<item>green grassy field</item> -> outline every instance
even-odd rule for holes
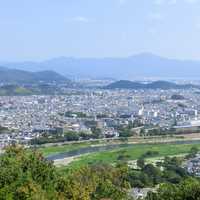
[[[44,156],[52,155],[64,152],[68,152],[73,150],[77,150],[82,148],[92,146],[90,145],[95,145],[99,144],[98,140],[97,142],[94,142],[90,141],[92,142],[77,143],[73,144],[61,145],[54,146],[44,147],[37,149],[42,153],[43,153]]]
[[[118,156],[123,153],[124,154],[128,156],[128,160],[135,160],[145,153],[150,150],[159,152],[159,155],[156,157],[171,156],[175,155],[186,154],[190,152],[191,147],[195,146],[199,148],[200,150],[200,144],[149,144],[138,144],[136,145],[131,146],[133,147],[122,148],[115,150],[103,152],[89,154],[89,155],[82,156],[78,159],[72,162],[68,167],[69,168],[79,168],[80,166],[97,163],[101,162],[106,163],[111,163],[109,164],[116,163],[118,160]]]
[[[38,149],[38,150],[42,152],[44,156],[46,156],[70,151],[80,149],[85,147],[89,147],[93,145],[107,145],[120,144],[124,144],[133,142],[142,143],[147,143],[151,141],[152,143],[155,141],[153,141],[155,137],[144,138],[140,137],[142,138],[132,138],[118,139],[112,140],[112,139],[93,141],[87,141],[78,143],[60,145],[56,145],[47,147],[42,147]],[[157,142],[162,141],[163,137],[158,137],[158,138]],[[171,137],[169,138],[176,139],[176,137],[175,137]]]

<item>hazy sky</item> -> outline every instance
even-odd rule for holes
[[[142,52],[151,52],[160,55],[177,58],[186,59],[200,59],[200,0],[0,0],[0,61],[28,60],[35,60],[46,59],[59,56],[94,57],[126,56]]]

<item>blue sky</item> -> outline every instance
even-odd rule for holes
[[[87,57],[121,57],[144,52],[150,52],[167,57],[185,59],[200,59],[200,0],[0,0],[0,60],[7,61],[30,60],[39,60],[62,56]]]

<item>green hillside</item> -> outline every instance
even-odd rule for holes
[[[53,71],[49,71],[33,72],[26,71],[14,69],[10,69],[2,67],[0,67],[0,83],[13,84],[24,84],[43,83],[64,83],[69,82],[69,80],[63,76]]]

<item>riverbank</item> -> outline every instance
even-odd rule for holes
[[[78,150],[87,147],[92,147],[103,146],[119,144],[143,144],[162,143],[174,142],[183,141],[195,141],[200,140],[200,134],[193,134],[178,135],[172,136],[169,135],[165,136],[157,136],[139,137],[121,138],[101,139],[95,140],[77,141],[71,142],[57,143],[41,145],[36,147],[41,153],[45,156],[55,155],[60,153],[67,152],[74,150]]]
[[[161,144],[160,145],[156,144],[157,145],[138,145],[131,148],[124,148],[117,150],[104,152],[96,153],[80,157],[79,159],[75,160],[70,163],[68,163],[68,167],[71,168],[78,168],[84,165],[102,163],[113,164],[119,161],[120,161],[120,155],[124,156],[128,162],[129,161],[135,160],[139,158],[145,153],[148,151],[155,151],[159,152],[158,157],[170,156],[174,156],[182,154],[186,154],[190,152],[191,147],[196,146],[200,149],[200,144],[192,145],[193,144],[188,145],[184,145],[180,144],[179,145]]]
[[[56,144],[48,146],[43,147],[38,149],[42,154],[50,160],[54,161],[55,165],[61,167],[61,166],[76,167],[79,165],[84,165],[101,162],[110,163],[115,163],[119,160],[118,156],[124,152],[128,158],[129,161],[138,159],[141,155],[147,151],[151,150],[158,151],[160,156],[175,156],[181,154],[187,154],[192,146],[196,146],[200,149],[200,134],[187,134],[185,135],[171,136],[159,137],[135,137],[123,139],[111,140],[110,139],[104,140],[100,140],[81,142],[77,142],[66,144]]]
[[[102,152],[98,152],[85,155],[77,156],[70,157],[62,159],[58,159],[59,161],[55,163],[58,166],[67,166],[67,168],[75,169],[85,165],[96,164],[101,163],[114,164],[124,158],[127,160],[125,161],[131,161],[136,160],[142,156],[144,154],[149,151],[151,151],[158,152],[157,156],[152,156],[152,158],[158,158],[168,156],[175,156],[184,155],[190,152],[190,149],[195,146],[196,147],[200,149],[200,141],[199,143],[183,144],[138,144],[121,148],[113,150],[110,150]]]

